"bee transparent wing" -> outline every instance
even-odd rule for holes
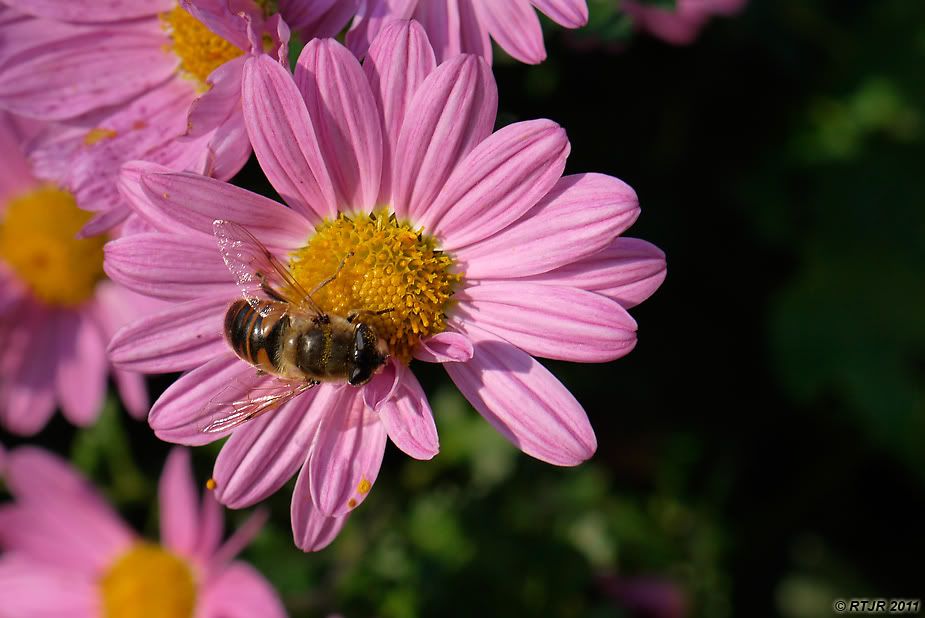
[[[206,405],[201,414],[202,418],[206,419],[206,423],[200,430],[204,433],[220,433],[230,430],[277,408],[317,385],[318,382],[289,381],[276,378],[268,379],[262,375],[257,375],[254,386],[247,387],[245,395],[239,399],[230,401],[223,395],[240,396],[241,384],[230,385],[224,389]]]
[[[267,299],[286,302],[306,313],[317,315],[322,314],[309,295],[298,282],[286,266],[279,261],[261,242],[242,226],[231,221],[215,220],[213,224],[213,233],[224,261],[239,287],[243,296],[254,309],[259,311],[261,301]]]

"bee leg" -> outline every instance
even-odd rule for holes
[[[282,302],[286,302],[269,284],[264,276],[260,273],[260,282],[262,291],[270,298],[277,301]]]
[[[395,308],[388,308],[383,310],[375,311],[370,311],[366,310],[360,311],[355,311],[351,312],[346,316],[346,320],[350,323],[352,323],[358,318],[362,315],[375,316],[383,315],[392,312]]]
[[[328,284],[335,280],[340,272],[344,267],[347,260],[355,254],[352,252],[348,252],[341,261],[333,274],[320,282],[313,288],[309,294],[310,297],[314,296],[316,293]]]

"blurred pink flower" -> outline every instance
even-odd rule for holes
[[[38,164],[62,177],[82,208],[99,214],[89,225],[86,233],[97,234],[121,222],[130,213],[114,187],[120,164],[133,158],[154,161],[176,170],[188,170],[228,180],[246,163],[251,151],[240,114],[240,80],[245,51],[253,48],[275,50],[285,59],[289,30],[278,14],[268,18],[255,0],[182,0],[182,7],[174,0],[121,0],[115,3],[84,0],[2,0],[0,10],[0,108],[28,117],[67,122],[72,128],[41,147],[35,156]],[[307,10],[310,0],[293,0],[282,4],[303,31],[330,35],[346,23],[347,15],[338,23],[325,23],[323,14]]]
[[[621,6],[635,21],[636,25],[669,43],[677,45],[685,45],[693,42],[704,25],[714,16],[724,15],[729,16],[736,14],[744,8],[748,0],[676,0],[677,4],[675,10],[664,9],[643,4],[635,0],[621,0]]]
[[[347,46],[360,58],[366,53],[370,43],[387,24],[396,20],[414,19],[421,23],[427,32],[439,63],[461,53],[479,54],[491,65],[492,59],[491,38],[515,59],[530,64],[541,63],[546,57],[542,29],[535,8],[560,25],[572,29],[584,26],[588,20],[587,0],[369,0],[360,9],[346,37]]]
[[[241,296],[212,238],[214,220],[225,219],[244,226],[289,264],[307,290],[334,271],[350,252],[342,273],[314,297],[325,310],[342,316],[354,309],[389,312],[370,321],[389,344],[393,362],[362,388],[327,382],[235,430],[218,457],[214,473],[219,501],[234,508],[253,504],[275,491],[302,467],[293,495],[292,514],[296,543],[305,550],[320,549],[334,538],[346,515],[366,497],[378,474],[388,436],[405,454],[426,460],[438,453],[438,435],[426,396],[407,364],[412,359],[441,363],[469,401],[501,433],[527,454],[557,465],[576,465],[593,455],[597,442],[584,410],[563,385],[530,355],[581,362],[604,362],[623,356],[634,347],[636,324],[626,310],[649,296],[665,278],[664,253],[645,241],[618,237],[640,214],[635,192],[621,180],[600,174],[561,176],[570,147],[563,129],[547,119],[513,124],[493,133],[498,95],[489,66],[478,56],[460,55],[438,66],[424,30],[415,22],[394,22],[383,29],[362,65],[335,40],[314,40],[304,48],[293,76],[266,56],[250,56],[244,68],[243,106],[247,127],[263,171],[291,208],[225,183],[191,174],[174,174],[146,162],[125,167],[120,183],[135,210],[158,231],[108,243],[105,268],[112,278],[133,289],[177,302],[175,306],[120,330],[110,346],[111,358],[121,367],[148,372],[192,370],[171,386],[152,408],[149,422],[161,439],[194,446],[224,435],[204,432],[210,400],[231,401],[272,380],[236,357],[222,335],[228,304]]]
[[[40,448],[22,447],[8,452],[5,479],[14,502],[0,506],[0,589],[3,615],[12,618],[96,618],[100,616],[146,616],[152,618],[271,618],[285,616],[285,611],[274,589],[252,566],[232,559],[247,544],[263,523],[261,517],[253,517],[222,545],[223,525],[222,508],[208,492],[199,503],[187,450],[176,448],[168,456],[159,486],[161,546],[141,538],[125,524],[90,484],[62,459]]]
[[[78,209],[72,194],[62,189],[56,178],[38,177],[21,149],[23,132],[36,133],[33,123],[18,123],[0,111],[0,286],[3,290],[0,309],[0,426],[17,434],[31,435],[45,426],[58,404],[67,419],[77,425],[90,425],[100,414],[110,369],[105,346],[118,328],[162,303],[129,291],[105,278],[102,265],[104,237],[78,239],[74,237],[90,215]],[[142,375],[114,368],[113,375],[125,405],[134,416],[142,417],[148,409],[148,399]]]

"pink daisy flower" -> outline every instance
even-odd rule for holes
[[[290,30],[277,13],[268,18],[265,10],[274,2],[238,0],[230,8],[228,0],[125,0],[106,2],[86,0],[5,0],[0,7],[0,73],[0,108],[25,116],[69,123],[73,128],[45,145],[36,159],[52,173],[63,178],[82,208],[99,214],[86,229],[89,234],[99,233],[122,221],[131,212],[120,199],[115,184],[119,166],[125,161],[144,158],[174,169],[191,171],[229,180],[246,162],[251,152],[240,110],[240,79],[246,51],[255,46],[285,55]],[[337,8],[319,12],[310,0],[283,2],[284,15],[303,31],[330,36],[350,18]]]
[[[58,404],[69,421],[81,426],[93,423],[101,411],[110,365],[105,351],[108,342],[117,329],[161,303],[129,291],[106,279],[103,270],[103,247],[107,237],[74,238],[90,215],[77,207],[74,196],[52,178],[38,177],[20,147],[19,125],[0,112],[0,286],[3,290],[0,306],[0,427],[21,435],[35,434],[47,423]],[[116,368],[111,372],[127,409],[138,418],[148,411],[148,400],[142,376]]]
[[[645,5],[635,0],[622,0],[621,6],[634,20],[638,27],[647,31],[667,42],[676,45],[686,45],[692,43],[711,17],[723,15],[728,16],[738,14],[745,6],[748,0],[677,0],[676,8],[672,10]]]
[[[41,448],[21,447],[8,452],[4,477],[14,502],[0,506],[0,591],[4,615],[13,618],[95,618],[101,616],[145,616],[149,618],[182,618],[283,617],[286,613],[274,589],[251,565],[233,559],[263,525],[261,517],[253,517],[222,545],[223,525],[222,508],[208,492],[199,503],[188,451],[176,447],[169,455],[159,484],[161,545],[142,539],[123,522],[92,486],[63,460]]]
[[[262,241],[306,291],[331,277],[311,298],[323,312],[342,317],[354,312],[384,341],[391,358],[374,378],[359,389],[340,380],[308,389],[278,408],[234,429],[213,470],[220,502],[235,508],[255,503],[275,491],[301,467],[292,500],[293,528],[297,545],[310,551],[330,543],[350,511],[363,501],[376,479],[388,438],[409,456],[428,460],[439,451],[437,430],[425,395],[408,364],[413,359],[442,364],[470,403],[523,452],[556,465],[576,465],[594,454],[597,441],[583,408],[561,383],[532,356],[584,362],[604,362],[623,356],[634,347],[636,325],[626,310],[649,296],[665,277],[664,253],[647,242],[618,236],[639,216],[636,194],[623,181],[597,173],[561,177],[570,147],[563,130],[548,119],[512,124],[493,133],[498,95],[489,66],[478,56],[460,55],[438,66],[424,30],[416,22],[396,22],[385,27],[362,65],[335,40],[314,40],[304,48],[293,76],[266,56],[250,56],[244,67],[243,107],[248,130],[263,171],[290,207],[212,179],[167,171],[146,162],[125,167],[120,185],[138,213],[158,231],[112,242],[106,248],[106,272],[128,287],[178,303],[117,333],[109,349],[113,361],[128,369],[150,372],[188,370],[155,404],[148,420],[160,439],[190,445],[208,443],[232,430],[213,432],[216,407],[265,395],[279,379],[238,358],[222,333],[226,312],[243,294],[225,264],[243,244],[232,242],[220,253],[212,234],[215,220],[233,221]]]
[[[439,63],[461,53],[481,55],[490,65],[492,61],[491,38],[515,59],[530,64],[537,64],[545,60],[546,54],[540,21],[534,9],[538,10],[563,27],[572,29],[584,26],[588,20],[587,0],[369,0],[359,9],[346,38],[347,46],[360,58],[366,53],[370,43],[387,24],[397,20],[413,19],[421,23],[427,32]]]

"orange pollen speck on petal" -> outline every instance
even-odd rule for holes
[[[115,560],[99,580],[103,618],[193,618],[195,610],[197,588],[194,572],[188,561],[155,544],[140,541]]]
[[[44,185],[13,198],[8,204],[0,224],[0,258],[29,289],[37,299],[51,306],[68,307],[78,306],[93,296],[98,282],[105,278],[103,267],[103,247],[107,239],[104,235],[81,240],[75,237],[92,215],[78,208],[74,196],[69,192],[51,185]]]
[[[291,254],[289,266],[295,277],[306,290],[313,290],[317,284],[337,273],[335,278],[315,293],[313,299],[320,309],[333,315],[346,316],[354,312],[386,342],[391,356],[406,364],[410,362],[414,348],[421,339],[446,330],[446,313],[451,309],[453,295],[463,276],[455,271],[455,261],[450,255],[440,250],[436,239],[406,222],[402,222],[384,208],[369,214],[341,214],[335,219],[321,222],[306,245]],[[343,260],[343,269],[337,269]]]
[[[160,14],[162,24],[170,39],[167,49],[180,59],[180,71],[183,76],[194,81],[199,92],[205,92],[209,87],[206,79],[219,66],[242,55],[243,51],[215,33],[180,6],[176,6],[173,10]]]
[[[349,499],[347,504],[349,508],[353,509],[352,508],[356,507],[357,503],[358,502],[354,499],[352,498],[350,499]]]
[[[357,490],[358,494],[364,494],[368,493],[371,489],[372,485],[368,479],[363,478],[358,485]]]
[[[217,483],[214,478],[211,478],[207,480],[206,485],[206,489],[212,491],[216,489],[217,487]]]
[[[91,146],[105,140],[115,138],[118,134],[115,130],[103,128],[92,128],[84,137],[84,145]]]

